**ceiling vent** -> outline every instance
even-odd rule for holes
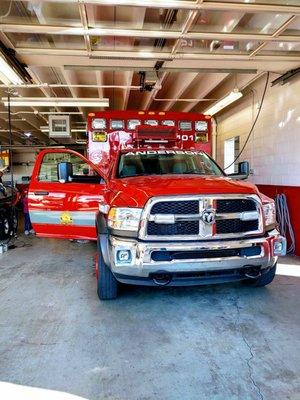
[[[49,137],[52,138],[71,138],[70,120],[70,116],[68,115],[49,115]]]

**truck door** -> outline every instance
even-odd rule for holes
[[[105,183],[101,176],[101,170],[80,154],[71,150],[59,149],[43,150],[38,156],[33,172],[30,184],[28,197],[29,201],[29,211],[32,224],[37,236],[73,239],[90,239],[95,240],[97,236],[96,231],[96,216],[99,210],[99,204],[104,201]],[[72,164],[72,174],[71,181],[59,181],[58,172],[58,164],[61,162],[67,162]]]

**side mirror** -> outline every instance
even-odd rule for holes
[[[68,162],[60,162],[57,166],[58,176],[59,182],[64,183],[71,181],[71,178],[73,174],[73,167],[72,163]]]
[[[244,162],[239,162],[238,167],[238,173],[230,174],[228,174],[228,176],[234,179],[240,180],[244,180],[247,179],[250,173],[250,165],[248,161],[242,161]]]
[[[238,167],[238,174],[241,175],[246,175],[248,178],[250,171],[250,165],[248,161],[242,161],[244,162],[239,162]]]

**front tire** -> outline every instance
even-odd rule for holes
[[[252,281],[250,281],[251,286],[258,287],[262,287],[267,285],[271,283],[273,280],[275,276],[276,272],[277,262],[268,272],[262,275],[258,278]]]
[[[105,264],[99,243],[98,239],[98,269],[97,290],[98,296],[100,300],[109,300],[117,298],[118,294],[118,282],[112,273],[109,267]]]

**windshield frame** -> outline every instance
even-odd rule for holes
[[[113,172],[113,176],[117,179],[122,179],[139,177],[143,176],[147,177],[156,176],[188,176],[190,175],[202,177],[225,177],[227,176],[223,170],[210,155],[203,151],[199,150],[194,150],[180,149],[176,150],[170,149],[137,149],[139,150],[133,149],[123,150],[123,151],[119,153],[115,167]],[[151,152],[156,151],[169,151],[188,152],[199,153],[199,155],[205,155],[210,161],[217,169],[220,173],[220,175],[215,174],[185,173],[180,174],[172,173],[143,173],[137,174],[130,176],[119,176],[119,167],[121,158],[124,154],[129,153],[147,152],[147,151]]]

